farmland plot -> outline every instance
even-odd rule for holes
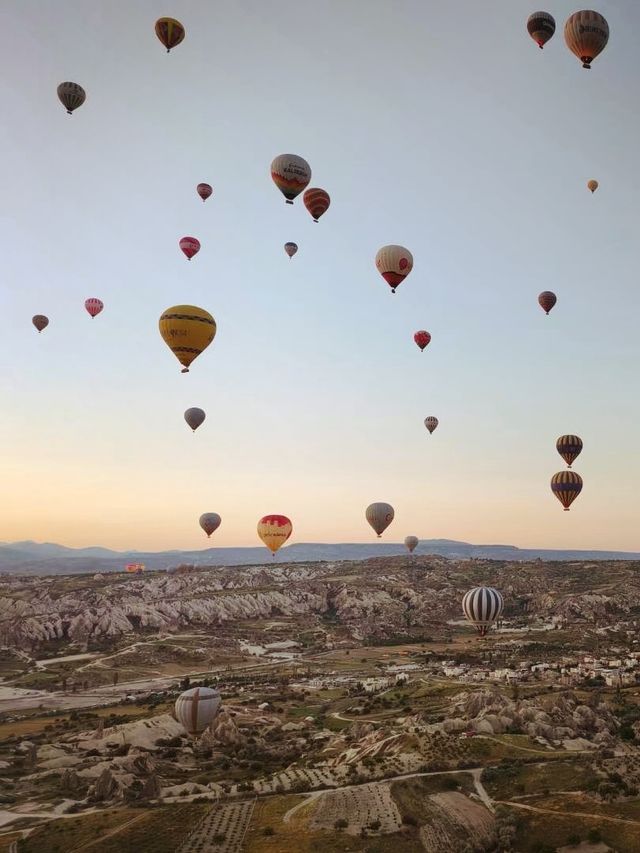
[[[363,827],[367,827],[377,820],[380,824],[379,832],[384,833],[392,833],[398,831],[402,826],[400,814],[392,798],[389,785],[384,783],[374,783],[328,792],[319,797],[310,824],[310,829],[327,829],[333,831],[335,822],[340,819],[348,821],[346,832],[357,836]]]
[[[256,799],[253,800],[214,806],[206,815],[194,831],[179,849],[178,853],[241,853],[243,839],[250,822]]]
[[[463,841],[478,845],[477,850],[485,850],[494,839],[494,819],[485,807],[458,792],[447,792],[429,796],[429,805],[420,818],[420,836],[425,848],[432,853],[447,853],[458,848]]]

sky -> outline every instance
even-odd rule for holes
[[[507,0],[439,2],[409,0],[243,0],[219,5],[205,0],[6,0],[0,12],[5,44],[0,139],[3,256],[0,469],[3,497],[0,537],[149,550],[257,544],[256,521],[266,513],[284,513],[293,520],[292,542],[371,540],[363,510],[373,501],[389,501],[397,514],[384,539],[398,542],[408,535],[535,547],[640,549],[637,490],[640,457],[635,451],[640,413],[639,378],[638,198],[640,194],[637,42],[640,4],[603,0],[596,6],[610,23],[610,45],[587,72],[566,48],[561,29],[576,3],[554,0],[557,34],[541,52],[525,32],[530,3]],[[218,337],[185,374],[158,334],[158,318],[166,307],[184,303],[202,306],[218,321]],[[316,225],[301,203],[288,206],[270,179],[270,161],[281,152],[301,155],[312,165],[312,184],[330,192],[331,208]],[[565,467],[554,446],[563,432],[581,435],[585,448],[574,466],[586,485],[567,514],[549,491],[550,476]],[[393,296],[373,265],[377,249],[392,242],[407,246],[415,256],[413,272]],[[186,40],[168,55],[154,34],[155,18],[169,13],[186,26]],[[83,85],[88,101],[69,118],[57,99],[56,86],[67,79]],[[223,525],[209,541],[198,527],[198,516],[218,511]],[[193,435],[182,418],[190,405],[205,408],[208,420]],[[198,236],[203,248],[189,264],[177,246],[184,235]],[[554,290],[559,301],[548,318],[537,305],[537,294]],[[102,298],[106,309],[93,322],[83,308],[89,296]],[[433,340],[422,355],[412,340],[416,329],[429,329]],[[51,325],[39,336],[30,324],[34,313],[48,314]],[[194,188],[205,180],[215,194],[203,205]],[[291,262],[282,249],[289,239],[301,247]],[[429,414],[441,422],[431,437],[422,422]],[[585,188],[590,177],[601,183],[595,196]]]

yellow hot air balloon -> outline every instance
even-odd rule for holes
[[[259,520],[257,527],[257,531],[260,538],[274,555],[279,549],[289,538],[292,532],[292,524],[289,518],[286,516],[275,514],[265,516]]]
[[[216,335],[217,327],[214,318],[204,309],[189,305],[177,305],[165,310],[159,319],[159,330],[163,339],[183,366],[183,373],[188,372],[190,363],[207,348]]]
[[[589,190],[593,193],[598,189],[599,184],[597,180],[589,180],[587,185]]]

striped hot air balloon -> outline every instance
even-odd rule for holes
[[[207,183],[199,183],[196,188],[198,194],[204,202],[211,196],[213,192],[213,188]]]
[[[555,32],[556,26],[555,20],[549,13],[540,11],[530,15],[527,22],[527,29],[530,36],[538,45],[540,49],[551,39]]]
[[[85,302],[85,308],[93,320],[99,313],[101,313],[104,307],[104,303],[100,299],[96,298],[88,298]]]
[[[213,512],[202,514],[199,519],[199,523],[201,527],[207,535],[208,537],[220,527],[222,519],[219,514]]]
[[[187,236],[180,239],[179,244],[180,248],[190,262],[192,257],[196,255],[200,251],[201,245],[197,238]]]
[[[292,524],[289,518],[282,515],[275,514],[265,516],[260,519],[257,525],[257,532],[259,537],[275,557],[275,554],[290,537],[292,533]]]
[[[567,464],[570,469],[575,460],[580,454],[583,448],[583,443],[580,437],[573,435],[563,435],[558,438],[556,444],[557,451]]]
[[[75,110],[84,104],[86,97],[85,91],[79,84],[68,81],[58,85],[57,90],[58,97],[69,115]]]
[[[377,535],[380,539],[382,534],[392,522],[395,514],[394,509],[390,504],[383,502],[376,502],[368,506],[365,512],[366,519]]]
[[[553,292],[549,291],[545,291],[539,294],[538,299],[539,304],[544,311],[548,315],[557,302],[557,297]]]
[[[39,333],[47,327],[49,323],[49,319],[44,315],[34,315],[32,319],[32,323]]]
[[[569,49],[583,64],[583,68],[590,69],[593,61],[606,47],[609,37],[609,27],[605,18],[597,12],[590,10],[582,10],[571,15],[565,23],[564,34],[566,44]]]
[[[413,267],[413,256],[409,250],[399,245],[388,245],[381,248],[376,254],[375,263],[378,270],[382,276],[389,285],[394,293],[398,285],[403,282],[406,277],[411,271]]]
[[[438,419],[434,416],[429,416],[424,420],[424,424],[431,435],[437,427],[439,423]]]
[[[271,175],[272,179],[285,198],[287,204],[293,204],[293,200],[308,186],[311,178],[311,169],[307,161],[297,155],[289,154],[282,154],[273,160],[271,166]]]
[[[583,487],[583,480],[576,472],[569,470],[555,473],[551,479],[551,489],[553,493],[561,503],[565,511],[569,511],[570,506],[581,492]]]
[[[175,716],[190,736],[197,737],[201,735],[213,721],[218,713],[221,702],[221,697],[219,691],[208,687],[196,687],[183,692],[175,702]]]
[[[168,52],[183,41],[185,37],[185,30],[183,25],[178,21],[170,17],[160,17],[155,24],[155,31],[158,38],[166,48]]]
[[[215,320],[206,310],[195,306],[187,305],[177,305],[165,310],[159,319],[159,330],[163,339],[183,366],[183,373],[189,372],[189,366],[210,344],[216,335],[217,327]]]
[[[303,203],[315,222],[318,222],[319,218],[326,212],[330,205],[330,196],[325,190],[318,188],[309,188],[304,192],[303,199]]]
[[[404,543],[409,552],[410,553],[414,553],[413,552],[418,545],[419,541],[418,537],[412,535],[405,537]]]
[[[480,636],[484,636],[495,621],[499,619],[503,611],[504,604],[502,596],[495,588],[482,586],[471,589],[463,596],[462,607],[465,617],[474,625]]]
[[[414,340],[418,347],[423,351],[431,341],[431,337],[430,333],[424,330],[419,330],[414,335]]]

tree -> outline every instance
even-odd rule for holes
[[[588,841],[595,844],[601,842],[601,833],[599,829],[595,828],[589,830],[587,837]]]
[[[348,822],[347,820],[343,818],[338,818],[334,823],[334,828],[338,830],[342,830],[347,828],[348,826]]]

